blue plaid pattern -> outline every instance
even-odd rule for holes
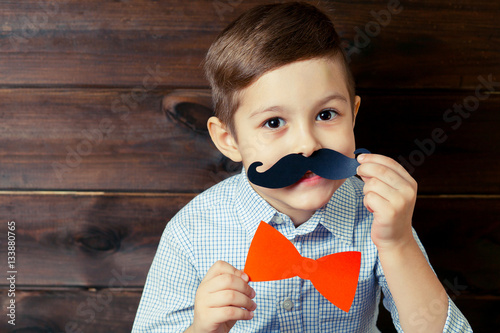
[[[182,332],[189,327],[193,319],[195,296],[198,286],[210,267],[218,260],[224,260],[239,269],[243,269],[250,244],[261,220],[273,226],[293,243],[302,256],[314,259],[333,253],[345,251],[362,251],[361,269],[355,299],[348,314],[337,308],[322,296],[309,281],[296,277],[284,280],[265,282],[249,282],[256,292],[255,300],[257,304],[253,320],[237,322],[230,332],[379,332],[376,326],[381,290],[384,294],[383,304],[391,313],[396,329],[401,333],[397,310],[386,282],[378,257],[377,250],[370,237],[372,216],[363,205],[363,183],[355,177],[348,178],[335,193],[327,205],[318,211],[306,222],[296,228],[289,217],[277,211],[253,190],[243,172],[226,180],[197,196],[169,222],[163,234],[155,257],[149,272],[132,331],[137,332]],[[450,299],[449,311],[444,332],[472,332],[466,320]],[[420,248],[425,252],[415,233]]]

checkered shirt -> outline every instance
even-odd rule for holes
[[[324,207],[320,209],[306,222],[296,228],[289,217],[279,212],[263,199],[250,185],[244,171],[242,173],[227,179],[197,196],[169,222],[163,234],[155,257],[149,272],[135,320],[132,332],[182,332],[189,327],[193,320],[195,294],[201,281],[211,266],[218,260],[224,260],[239,269],[243,269],[250,244],[261,220],[270,224],[292,242],[302,256],[314,259],[330,254],[345,251],[360,251],[362,255],[361,268],[355,298],[348,314],[339,309],[322,296],[309,281],[298,277],[270,282],[250,282],[251,287],[255,289],[257,307],[251,320],[237,322],[230,332],[379,332],[376,326],[381,290],[384,294],[383,305],[390,311],[396,330],[402,332],[396,307],[388,287],[378,256],[377,249],[370,237],[373,216],[363,205],[363,182],[355,177],[348,178]],[[448,317],[446,321],[444,332],[472,332],[467,320],[449,298]],[[414,236],[425,255],[424,250],[414,231]]]

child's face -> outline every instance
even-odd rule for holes
[[[237,135],[237,149],[246,171],[251,163],[259,161],[264,164],[256,170],[261,172],[266,170],[282,157],[291,153],[299,153],[307,157],[320,148],[333,149],[347,156],[354,157],[355,143],[353,131],[354,123],[352,108],[341,65],[336,61],[319,58],[310,60],[295,62],[264,74],[255,82],[241,91],[239,107],[234,116],[234,122]],[[294,184],[280,189],[269,189],[252,184],[255,190],[268,202],[279,211],[290,216],[296,225],[306,221],[318,209],[327,203],[333,194],[345,180],[329,180],[310,173]],[[354,109],[356,115],[360,100],[357,95]]]

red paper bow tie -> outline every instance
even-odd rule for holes
[[[261,222],[252,241],[246,261],[244,271],[253,282],[279,280],[298,276],[304,279],[310,280],[317,290],[332,303],[344,311],[348,312],[355,296],[361,261],[361,252],[355,251],[349,251],[327,255],[316,260],[302,257],[291,242],[278,231],[265,222]]]

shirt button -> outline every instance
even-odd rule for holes
[[[284,222],[282,218],[278,215],[275,215],[273,219],[274,223],[278,224],[282,224]]]
[[[282,308],[288,311],[291,311],[294,305],[293,300],[292,302],[291,298],[287,297],[281,304]]]

